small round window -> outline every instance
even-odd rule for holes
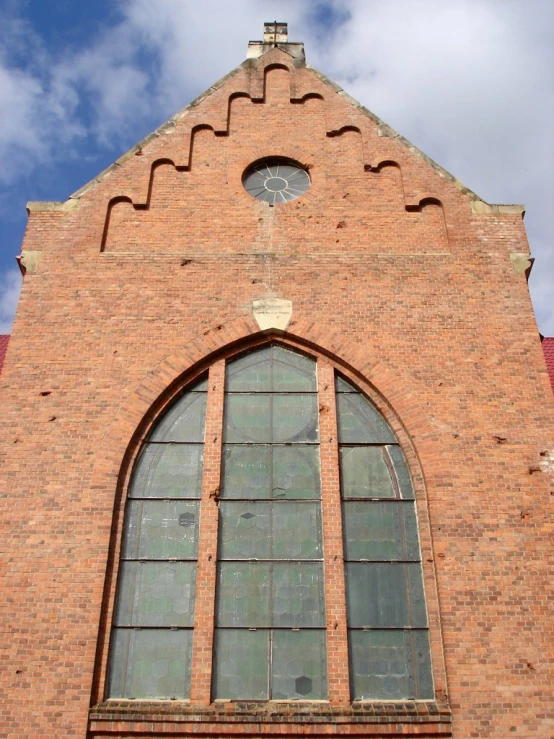
[[[290,201],[302,196],[310,188],[310,179],[306,170],[290,160],[273,158],[261,161],[248,168],[243,177],[243,185],[249,194],[256,199],[265,201],[273,205]]]

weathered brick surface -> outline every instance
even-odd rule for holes
[[[551,385],[554,393],[554,337],[547,338],[543,338],[542,345],[543,350],[548,373],[550,378]]]
[[[379,136],[378,124],[306,68],[293,66],[285,53],[276,49],[244,68],[81,196],[73,208],[31,211],[23,249],[42,252],[38,272],[27,275],[2,377],[2,550],[6,553],[1,603],[3,623],[0,734],[10,738],[156,735],[203,736],[353,733],[358,736],[437,736],[541,739],[554,734],[551,575],[554,405],[524,276],[513,271],[509,253],[528,251],[520,215],[504,212],[475,213],[469,197],[395,137]],[[323,725],[313,704],[301,715],[289,708],[267,721],[267,706],[226,707],[209,706],[203,656],[209,659],[209,633],[196,657],[196,703],[175,707],[179,725],[165,717],[166,707],[119,709],[102,704],[108,634],[112,607],[123,498],[130,466],[151,421],[181,387],[217,359],[264,340],[251,314],[252,300],[275,295],[293,301],[292,320],[282,340],[321,356],[320,366],[338,367],[368,393],[391,422],[406,450],[415,480],[438,703],[405,708],[378,704],[361,709],[344,705],[344,666],[336,659],[333,676],[338,703],[322,709]],[[305,197],[274,209],[251,198],[242,188],[241,175],[248,164],[265,155],[288,156],[310,166],[313,185]],[[344,655],[344,632],[339,631],[331,655]],[[324,461],[336,478],[336,460],[328,451]],[[214,365],[215,393],[221,391],[220,365]],[[326,546],[337,536],[326,523]],[[211,450],[213,470],[219,452]]]

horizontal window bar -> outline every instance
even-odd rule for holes
[[[307,503],[321,505],[322,503],[321,498],[310,499],[306,498],[302,499],[282,498],[242,498],[228,497],[223,493],[218,499],[218,504],[246,503],[254,505],[265,503],[295,503],[302,504]]]
[[[266,447],[289,446],[319,446],[321,442],[317,441],[286,442],[248,441],[250,442],[224,442],[226,446],[235,446],[239,447],[242,446],[247,447],[251,446]]]
[[[245,558],[241,559],[233,558],[225,559],[227,558],[218,558],[217,561],[220,562],[240,562],[249,563],[247,562],[256,563],[273,562],[280,563],[284,562],[297,563],[313,563],[322,562],[325,560],[323,558],[311,559],[269,559]]]
[[[146,626],[144,623],[140,626],[130,626],[127,624],[123,625],[119,624],[112,627],[113,630],[120,629],[125,629],[128,631],[141,631],[144,629],[160,631],[194,631],[194,628],[191,626]]]
[[[173,502],[184,502],[189,501],[194,502],[202,500],[200,496],[196,497],[171,497],[163,496],[165,497],[151,496],[133,496],[129,495],[127,499],[131,501],[150,501]]]
[[[343,562],[349,562],[366,564],[385,564],[404,563],[409,564],[420,563],[422,562],[421,558],[419,559],[378,559],[380,560],[372,559],[344,559]]]
[[[198,446],[203,447],[205,442],[191,441],[161,441],[153,440],[146,442],[146,446],[150,445],[155,446],[171,445],[188,446]]]
[[[236,630],[251,631],[255,630],[264,631],[273,631],[277,630],[288,631],[298,631],[317,630],[323,632],[327,631],[326,627],[316,626],[306,626],[298,627],[265,625],[261,626],[254,625],[242,626],[219,626],[219,625],[214,628],[220,630]],[[401,628],[396,630],[402,630]]]
[[[314,703],[319,704],[324,703],[328,703],[328,699],[324,698],[309,699],[292,697],[275,699],[275,698],[270,697],[261,699],[257,698],[245,698],[239,699],[214,698],[214,703],[234,703],[232,704],[240,703],[257,704],[261,705],[269,703],[275,703],[280,704],[293,702],[310,704]],[[270,207],[272,207],[273,203],[269,203]]]
[[[348,448],[371,447],[383,447],[393,446],[397,447],[401,445],[397,442],[388,441],[386,442],[363,442],[357,443],[353,442],[343,443],[339,443],[339,448]]]
[[[165,562],[171,563],[180,562],[197,562],[198,558],[160,558],[156,559],[150,558],[132,558],[122,557],[121,561],[135,562],[139,562],[143,563],[152,562],[158,563]]]
[[[348,631],[398,631],[396,632],[405,631],[429,631],[429,627],[412,627],[408,626],[400,627],[392,627],[382,626],[376,627],[368,626],[352,627],[348,626]]]
[[[234,391],[225,391],[225,395],[306,395],[318,395],[318,391],[299,391],[277,390],[244,391]]]
[[[384,503],[382,502],[393,503],[401,502],[406,503],[415,503],[415,498],[385,497],[342,497],[342,501],[363,502],[375,502]]]

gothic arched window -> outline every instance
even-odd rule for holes
[[[351,700],[433,699],[433,686],[415,502],[411,479],[401,447],[386,420],[358,389],[327,365],[324,385],[314,359],[274,343],[243,355],[220,364],[221,392],[205,381],[189,389],[158,421],[139,455],[129,487],[111,649],[108,694],[111,698],[160,699],[192,699],[206,690],[214,700],[326,700],[349,672]],[[213,449],[203,480],[204,437]],[[213,649],[213,657],[207,671],[205,653]],[[209,478],[220,483],[210,491]]]

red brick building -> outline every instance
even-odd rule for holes
[[[520,206],[488,205],[304,61],[303,45],[289,42],[280,24],[250,46],[246,61],[64,203],[31,203],[21,259],[25,282],[1,380],[4,573],[1,732],[5,737],[206,737],[307,735],[538,738],[554,735],[551,566],[554,493],[554,401],[525,281],[530,262]]]

